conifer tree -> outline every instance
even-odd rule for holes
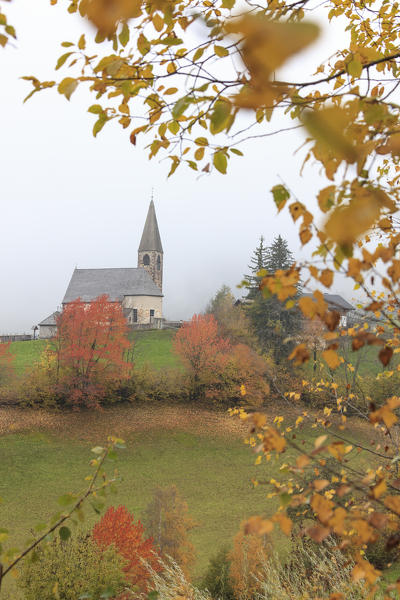
[[[293,254],[289,249],[287,241],[279,234],[273,241],[271,245],[266,248],[265,255],[265,269],[271,274],[275,273],[278,270],[286,270],[290,268],[295,261]]]
[[[288,309],[274,296],[266,298],[258,288],[251,288],[247,297],[252,300],[251,304],[246,308],[254,333],[258,339],[261,349],[265,352],[271,352],[277,364],[288,355],[294,342],[294,338],[300,327],[300,315],[296,308]],[[279,234],[274,240],[271,245],[265,248],[263,256],[263,267],[272,274],[279,270],[288,270],[295,261],[293,254],[290,250],[287,241]],[[260,253],[260,245],[253,254]]]
[[[247,298],[253,298],[257,293],[259,289],[259,285],[261,278],[257,275],[262,269],[266,269],[267,253],[267,248],[264,243],[265,239],[261,234],[259,244],[254,251],[249,263],[248,267],[250,270],[250,274],[245,275],[245,279],[248,285],[248,291]]]

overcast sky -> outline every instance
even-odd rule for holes
[[[17,0],[5,6],[9,19],[17,28],[18,39],[14,46],[0,52],[1,87],[0,92],[0,186],[2,198],[0,233],[0,333],[28,331],[59,306],[74,268],[137,267],[137,250],[153,187],[159,226],[164,249],[164,314],[169,318],[184,319],[201,310],[223,282],[232,287],[236,296],[241,293],[234,287],[240,282],[261,234],[270,242],[279,233],[287,238],[297,258],[310,254],[311,248],[301,254],[296,230],[286,212],[277,217],[269,191],[282,178],[299,197],[311,205],[321,180],[316,167],[307,168],[302,178],[298,172],[305,154],[294,152],[304,140],[302,132],[288,133],[244,146],[245,157],[232,159],[228,176],[214,174],[198,179],[193,171],[181,168],[167,181],[168,162],[148,161],[146,152],[129,144],[127,133],[114,124],[106,126],[96,140],[92,136],[93,115],[87,114],[86,109],[93,101],[84,90],[77,90],[69,103],[54,90],[36,95],[26,105],[21,102],[31,88],[19,77],[32,74],[44,79],[53,79],[56,59],[62,52],[58,44],[65,40],[76,41],[85,28],[78,16],[68,14],[59,7],[50,7],[49,0]],[[317,55],[320,59],[331,54],[335,40],[334,31],[327,29],[318,45],[291,65],[299,75]],[[339,282],[333,291],[351,300],[352,292]]]

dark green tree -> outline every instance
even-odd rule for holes
[[[254,332],[263,351],[271,353],[277,363],[281,362],[291,350],[295,342],[295,337],[301,327],[301,317],[297,308],[289,308],[274,296],[266,296],[257,287],[252,294],[247,295],[250,302],[247,307],[247,312]],[[285,270],[290,268],[295,261],[286,241],[280,235],[265,249],[264,258],[264,267],[271,275],[280,269]],[[255,250],[256,254],[260,247]]]
[[[266,248],[265,255],[265,267],[269,274],[273,274],[278,270],[286,270],[290,268],[295,261],[293,254],[289,249],[287,241],[279,235],[273,239],[273,241],[271,245]]]
[[[248,289],[247,298],[250,299],[254,298],[259,290],[259,286],[261,278],[258,274],[261,270],[266,269],[267,255],[267,248],[264,243],[265,241],[264,237],[261,234],[259,244],[256,249],[255,249],[251,258],[248,267],[250,269],[250,273],[244,276]]]
[[[210,558],[209,565],[202,581],[202,587],[210,592],[212,598],[216,600],[234,600],[235,597],[230,578],[230,569],[231,565],[230,554],[228,548],[223,547],[214,557]]]

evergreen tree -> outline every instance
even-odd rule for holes
[[[269,247],[267,247],[265,254],[265,269],[271,274],[275,273],[278,270],[286,270],[290,268],[295,261],[293,254],[289,249],[287,241],[279,235],[277,236]]]
[[[267,248],[264,243],[265,239],[261,234],[259,244],[255,250],[250,260],[250,264],[247,266],[250,270],[250,274],[245,275],[245,279],[248,285],[248,291],[247,298],[254,298],[259,290],[259,286],[261,278],[256,274],[263,269],[266,269],[267,253]]]
[[[222,548],[218,553],[218,554],[210,559],[208,568],[202,582],[202,587],[210,592],[211,597],[216,600],[234,600],[235,598],[230,577],[230,570],[231,566],[230,553],[227,548]]]
[[[301,319],[298,309],[294,308],[289,309],[274,296],[265,298],[258,287],[247,297],[253,301],[246,309],[254,332],[257,337],[262,350],[266,352],[271,352],[277,364],[287,356],[294,344],[294,338],[301,326]],[[270,246],[265,249],[264,255],[264,268],[272,274],[281,269],[288,270],[294,262],[294,257],[288,246],[287,242],[279,234]]]

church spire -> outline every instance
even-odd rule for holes
[[[138,268],[143,268],[148,271],[153,280],[159,287],[162,291],[163,271],[163,250],[155,210],[153,199],[151,200],[138,251]]]
[[[152,199],[149,206],[148,212],[143,231],[138,251],[141,252],[155,251],[156,252],[163,253],[163,251],[155,210],[153,199]]]

